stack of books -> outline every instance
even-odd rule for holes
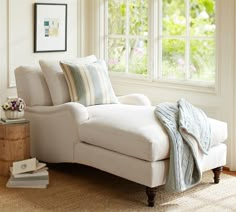
[[[10,171],[11,175],[6,185],[6,187],[11,188],[47,188],[49,181],[48,168],[47,168],[45,163],[42,163],[38,162],[36,158],[15,162],[13,163],[13,167],[10,167]]]

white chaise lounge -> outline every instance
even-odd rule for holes
[[[64,83],[62,73],[58,71],[54,70],[58,81],[51,79],[44,80],[46,76],[38,66],[32,67],[27,67],[18,67],[15,72],[18,96],[24,99],[27,106],[25,110],[25,117],[30,120],[31,136],[31,155],[43,161],[54,163],[67,162],[85,164],[146,186],[146,192],[148,196],[148,205],[153,207],[157,187],[164,184],[168,170],[169,142],[167,134],[154,115],[154,109],[147,98],[140,94],[136,94],[119,97],[120,104],[114,104],[98,105],[86,107],[76,102],[70,102],[69,98],[65,92],[68,88]],[[214,182],[219,183],[219,176],[223,166],[226,164],[226,146],[223,142],[227,139],[227,127],[226,123],[209,118],[212,129],[212,144],[209,153],[202,161],[202,168],[204,171],[212,169],[214,173]],[[53,93],[49,88],[53,85],[57,92]],[[55,68],[52,63],[48,68]]]

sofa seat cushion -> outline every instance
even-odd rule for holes
[[[80,140],[89,144],[97,146],[126,155],[152,162],[165,159],[169,157],[169,140],[165,130],[157,119],[154,114],[154,107],[117,104],[115,105],[99,105],[87,107],[89,115],[89,120],[83,123],[80,127]],[[212,137],[214,140],[212,146],[225,141],[227,137],[227,127],[225,123],[211,119],[210,120],[212,127]]]

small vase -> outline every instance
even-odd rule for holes
[[[7,119],[18,119],[23,118],[24,114],[24,111],[15,111],[7,110],[6,112],[5,110],[5,115]]]

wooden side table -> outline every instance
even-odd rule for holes
[[[20,123],[8,123],[0,122],[0,175],[5,176],[9,176],[9,167],[11,167],[13,162],[25,159],[28,159],[30,156],[30,130],[29,123],[27,120],[26,122]]]

